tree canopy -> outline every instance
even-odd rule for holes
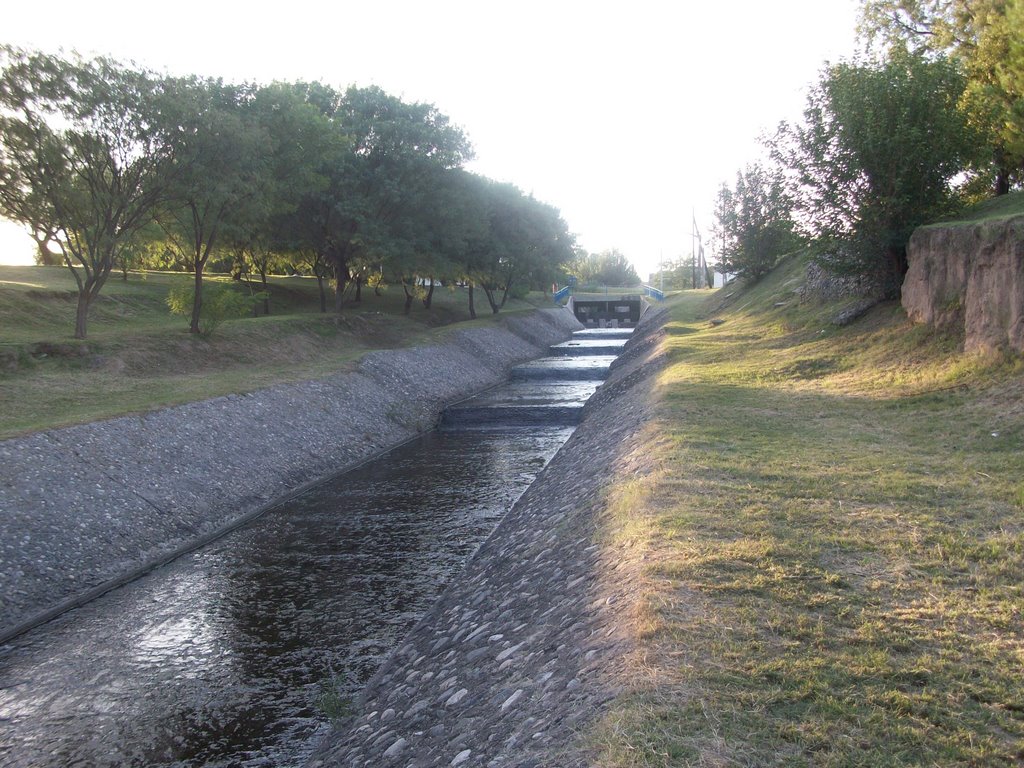
[[[621,287],[638,285],[641,281],[635,269],[624,254],[617,249],[610,249],[597,253],[578,252],[568,268],[569,274],[573,275],[581,285],[589,284]]]
[[[107,59],[68,59],[3,46],[0,51],[0,214],[25,225],[57,245],[78,286],[75,337],[86,337],[88,310],[108,278],[121,252],[131,247],[133,239],[152,221],[154,209],[164,201],[169,185],[176,177],[171,136],[174,129],[164,120],[169,100],[163,81],[149,73],[124,67]]]
[[[720,265],[723,272],[733,274],[756,281],[772,269],[779,257],[796,247],[800,241],[792,215],[793,201],[787,189],[783,171],[779,167],[768,168],[755,164],[738,173],[734,187],[722,185],[716,203],[715,211],[716,223],[715,234],[719,242]]]
[[[1006,194],[1012,185],[1024,182],[1024,2],[1020,0],[864,0],[860,31],[869,43],[879,40],[893,48],[949,57],[962,69],[967,81],[958,103],[973,125],[983,136],[989,151],[979,169],[984,177],[992,181],[996,194]]]
[[[823,248],[823,257],[834,270],[879,275],[892,291],[897,291],[905,271],[905,246],[913,229],[949,211],[954,202],[951,184],[976,155],[979,142],[958,105],[964,90],[964,79],[955,64],[945,59],[896,50],[883,62],[845,62],[827,67],[809,96],[802,124],[783,124],[774,142],[774,157],[793,174],[795,201],[800,221]]]
[[[307,268],[321,282],[321,307],[326,310],[325,281],[334,278],[336,309],[341,310],[350,285],[400,283],[411,300],[419,284],[458,280],[483,289],[495,313],[514,292],[549,283],[572,256],[573,239],[558,211],[507,184],[499,184],[461,170],[473,153],[464,132],[431,104],[407,102],[376,87],[337,90],[321,83],[232,84],[209,78],[160,76],[105,59],[66,58],[4,47],[0,53],[0,214],[31,227],[39,244],[55,243],[79,284],[77,336],[85,338],[88,310],[115,265],[151,261],[185,267],[195,275],[189,327],[199,332],[205,269],[215,259],[234,265],[235,274],[256,270],[263,278],[273,262]]]

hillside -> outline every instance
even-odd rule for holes
[[[1024,648],[1024,361],[1012,354],[964,355],[960,338],[909,323],[896,303],[880,304],[851,326],[832,325],[837,306],[798,299],[804,264],[793,256],[752,289],[729,286],[707,300],[691,294],[675,299],[661,348],[665,357],[642,450],[619,458],[626,471],[608,489],[602,537],[608,558],[635,564],[641,572],[632,606],[621,609],[637,648],[616,672],[626,689],[585,742],[591,766],[731,765],[788,766],[1010,765],[1024,760],[1024,724],[1017,691]]]
[[[171,315],[165,300],[172,285],[191,282],[191,275],[176,273],[131,273],[126,283],[113,275],[93,307],[88,340],[74,341],[75,287],[65,267],[0,267],[0,438],[43,429],[85,422],[284,383],[308,380],[346,368],[369,350],[411,345],[436,336],[456,322],[493,323],[485,302],[478,296],[478,320],[470,322],[465,289],[436,288],[429,311],[417,300],[408,316],[403,315],[404,296],[400,287],[390,287],[379,296],[364,288],[361,303],[349,302],[342,314],[320,314],[316,280],[297,277],[271,277],[271,315],[227,321],[206,339],[188,334],[188,319]],[[512,299],[503,313],[551,305],[539,294],[526,301]]]

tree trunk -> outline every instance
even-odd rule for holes
[[[503,291],[502,299],[500,303],[500,307],[504,309],[508,296],[511,285],[511,281],[507,281],[505,285]]]
[[[426,309],[430,309],[431,308],[433,292],[434,292],[434,282],[433,277],[429,278],[429,287],[426,296],[423,300],[423,304]]]
[[[233,254],[231,270],[230,274],[233,281],[240,282],[247,272],[247,261],[243,251],[236,249]]]
[[[265,315],[269,315],[270,311],[269,307],[270,303],[270,296],[268,283],[265,268],[260,270],[260,273],[262,286],[264,294],[263,305]]]
[[[409,315],[411,311],[411,306],[415,295],[409,290],[408,284],[404,281],[402,283],[405,296],[404,311],[404,315]]]
[[[890,246],[887,250],[887,257],[890,275],[889,276],[889,284],[885,288],[886,295],[890,298],[897,298],[900,296],[902,283],[908,269],[907,257],[905,248]]]
[[[345,290],[347,278],[347,269],[336,267],[335,270],[335,311],[340,314],[343,309],[343,298]]]
[[[79,339],[86,339],[88,313],[92,298],[90,291],[87,289],[79,291],[76,315],[76,321],[74,338]]]
[[[190,323],[190,333],[199,334],[200,332],[199,320],[202,306],[202,289],[203,263],[197,260],[194,278],[194,295],[193,308]]]
[[[317,271],[315,275],[317,281],[319,294],[320,306],[320,313],[327,313],[327,304],[326,291],[324,285],[324,277]]]
[[[476,319],[477,315],[476,314],[474,302],[474,286],[471,281],[468,285],[469,312],[471,319]]]
[[[496,302],[494,294],[494,290],[486,286],[482,286],[493,314],[499,314],[500,306]]]
[[[1000,196],[1008,194],[1010,190],[1010,174],[1009,170],[1003,167],[999,167],[996,174],[994,189],[994,193],[996,196]]]
[[[355,278],[355,290],[354,303],[361,303],[361,289],[363,280],[362,278],[362,274],[361,274]]]
[[[62,264],[63,260],[60,255],[51,252],[48,246],[52,241],[51,236],[34,229],[32,236],[36,243],[37,251],[35,258],[36,264],[44,266],[58,266]]]

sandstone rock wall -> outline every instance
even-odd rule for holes
[[[902,304],[912,320],[938,327],[962,329],[965,336],[965,350],[972,351],[1007,348],[1024,353],[1024,215],[980,223],[937,225],[919,228],[913,235],[908,246],[909,269],[902,288]]]

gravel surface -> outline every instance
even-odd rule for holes
[[[366,687],[355,704],[353,716],[325,738],[311,760],[311,768],[331,766],[584,766],[590,764],[579,736],[620,690],[615,680],[633,646],[623,616],[636,593],[636,564],[601,547],[597,533],[607,483],[640,470],[639,432],[651,414],[651,386],[662,361],[656,348],[664,313],[649,312],[608,379],[587,405],[584,421],[457,578]]]
[[[442,406],[502,381],[512,365],[545,354],[549,345],[566,339],[579,325],[568,310],[553,309],[502,318],[500,327],[455,330],[442,345],[375,352],[365,356],[357,371],[308,382],[218,398],[158,411],[42,433],[0,442],[0,641],[57,612],[106,589],[258,513],[292,491],[353,466],[434,426]]]

